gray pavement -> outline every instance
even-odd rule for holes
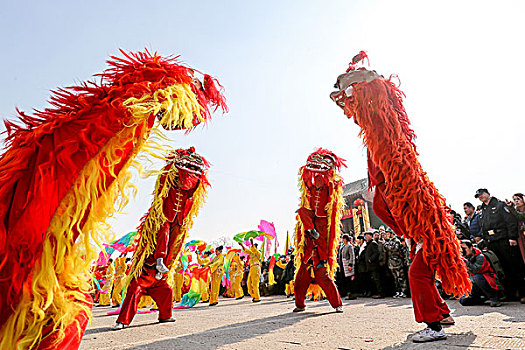
[[[129,328],[118,331],[111,331],[117,316],[106,316],[107,311],[115,310],[108,307],[94,308],[92,322],[86,331],[80,349],[260,349],[281,349],[427,349],[525,349],[525,306],[518,303],[508,303],[498,308],[483,306],[462,307],[457,301],[447,301],[457,324],[446,328],[448,339],[431,343],[417,344],[411,342],[410,335],[422,329],[424,325],[415,323],[410,299],[396,299],[388,298],[376,300],[365,298],[344,302],[344,313],[336,314],[326,301],[307,302],[307,311],[300,313],[291,313],[294,307],[293,300],[282,296],[263,297],[261,303],[252,303],[249,297],[239,300],[221,298],[218,306],[210,307],[202,303],[191,309],[174,310],[175,323],[157,324],[157,313],[137,315]]]

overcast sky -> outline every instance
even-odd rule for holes
[[[286,231],[293,231],[298,203],[297,170],[316,147],[326,147],[347,160],[348,168],[341,172],[346,182],[366,177],[366,153],[358,136],[358,129],[329,98],[337,75],[343,72],[353,55],[362,49],[369,53],[371,68],[386,76],[397,73],[406,96],[405,105],[416,134],[421,163],[431,179],[454,209],[462,211],[462,202],[469,201],[478,204],[473,195],[477,188],[486,187],[499,199],[510,198],[514,192],[525,192],[523,151],[525,58],[523,42],[525,32],[524,3],[520,1],[259,1],[72,1],[8,1],[0,7],[1,54],[0,59],[0,119],[15,118],[15,106],[27,112],[48,107],[49,90],[78,83],[105,69],[105,60],[120,48],[136,51],[146,47],[165,55],[178,54],[189,65],[217,77],[224,86],[230,112],[224,115],[216,114],[207,127],[197,129],[190,135],[178,132],[169,133],[173,147],[194,147],[213,164],[208,176],[212,185],[206,205],[196,220],[189,238],[209,241],[256,228],[260,218],[274,222],[283,248]],[[140,193],[128,207],[126,215],[120,215],[111,221],[118,236],[134,229],[149,206],[155,179],[137,179]]]

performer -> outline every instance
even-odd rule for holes
[[[110,306],[111,304],[112,287],[113,283],[113,278],[115,273],[115,269],[113,265],[113,259],[109,259],[107,265],[106,273],[104,279],[105,277],[105,282],[102,288],[103,292],[104,293],[101,293],[98,306]]]
[[[122,301],[123,281],[125,277],[126,266],[125,262],[126,258],[125,256],[121,256],[115,259],[115,263],[116,269],[115,267],[115,272],[113,285],[112,300],[113,307],[118,307]]]
[[[287,251],[286,259],[287,263],[282,276],[282,279],[285,284],[285,294],[288,298],[294,295],[294,286],[295,264],[295,257],[293,247],[289,247]]]
[[[239,243],[243,250],[245,254],[249,255],[249,272],[248,276],[247,283],[248,292],[252,298],[252,302],[260,302],[260,298],[259,283],[261,272],[261,253],[257,250],[258,244],[253,242],[253,237],[250,240],[251,245],[250,248],[245,247],[243,243]]]
[[[238,300],[243,298],[244,294],[241,285],[244,269],[244,264],[237,252],[232,258],[229,270],[229,274],[231,279],[231,286],[232,296]]]
[[[113,57],[108,63],[111,67],[98,76],[100,81],[83,83],[78,86],[57,90],[51,98],[52,107],[36,112],[34,116],[20,112],[20,124],[6,121],[5,151],[0,156],[0,258],[0,349],[30,348],[77,349],[91,314],[91,308],[89,263],[97,257],[93,243],[112,239],[99,224],[125,203],[131,177],[130,166],[135,166],[134,159],[141,150],[157,153],[161,130],[191,129],[210,118],[210,109],[227,109],[215,79],[205,75],[202,85],[195,77],[195,71],[180,64],[176,57],[164,58],[149,52],[127,53],[122,51],[123,57]],[[148,142],[149,135],[156,135],[154,142]]]
[[[93,291],[94,289],[93,297],[93,301],[98,304],[100,299],[101,291],[103,290],[103,286],[105,282],[105,277],[107,270],[107,265],[95,265],[93,269]]]
[[[206,171],[209,167],[208,163],[203,157],[196,153],[194,147],[186,149],[178,149],[172,153],[167,164],[158,178],[155,188],[153,203],[138,229],[140,239],[135,252],[129,277],[131,281],[127,289],[127,293],[114,329],[122,329],[129,325],[137,311],[137,304],[143,294],[151,296],[157,304],[159,311],[159,322],[173,322],[172,313],[172,290],[166,281],[167,277],[159,268],[158,258],[162,257],[168,272],[181,249],[200,207],[204,204],[204,200],[209,184],[206,177]]]
[[[208,302],[209,300],[209,287],[211,279],[211,275],[209,273],[206,281],[203,281],[203,285],[201,289],[202,292],[201,297],[202,302]],[[197,259],[199,264],[201,265],[205,265],[211,262],[210,258],[210,254],[212,254],[208,251],[205,251],[202,258],[197,255]]]
[[[288,298],[294,295],[294,282],[293,280],[289,282],[285,285],[285,294],[287,298]]]
[[[184,278],[184,274],[183,267],[180,257],[175,260],[172,268],[169,271],[168,282],[172,288],[173,292],[173,301],[180,302],[182,297],[182,290]]]
[[[150,295],[142,295],[138,304],[137,307],[138,310],[143,309],[159,310],[155,302]]]
[[[392,81],[364,68],[355,69],[359,62],[368,57],[362,50],[352,61],[346,73],[339,76],[335,85],[337,90],[329,96],[342,110],[360,126],[364,141],[368,148],[368,161],[370,185],[375,187],[373,209],[376,214],[399,235],[414,241],[411,252],[414,259],[409,271],[409,280],[416,321],[426,323],[428,327],[412,337],[413,342],[423,342],[447,338],[440,323],[453,323],[448,307],[439,295],[434,283],[435,276],[439,277],[445,292],[459,296],[468,294],[471,286],[466,267],[461,257],[460,248],[452,223],[447,217],[448,209],[445,201],[429,179],[418,161],[414,140],[415,136],[402,103],[403,93],[394,85]]]
[[[337,173],[344,164],[344,160],[338,157],[330,151],[320,148],[309,156],[306,165],[300,168],[299,174],[300,176],[301,200],[296,228],[295,239],[296,254],[295,261],[295,282],[294,287],[296,308],[292,311],[300,312],[305,310],[305,296],[311,293],[315,296],[320,296],[322,290],[333,308],[338,312],[343,312],[341,298],[333,280],[337,267],[337,250],[340,233],[340,223],[344,202],[342,195],[343,180]]]
[[[202,266],[205,267],[209,267],[211,276],[211,287],[209,299],[209,306],[214,306],[218,304],[218,300],[221,282],[224,271],[223,267],[224,263],[224,255],[222,254],[223,246],[220,246],[215,249],[215,257],[208,263]]]

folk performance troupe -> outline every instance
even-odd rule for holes
[[[0,157],[0,257],[0,349],[77,349],[91,315],[91,263],[97,255],[92,243],[108,242],[106,219],[129,201],[131,168],[142,169],[136,156],[152,154],[165,160],[165,166],[159,170],[152,205],[141,221],[138,230],[139,239],[124,287],[127,291],[114,329],[127,328],[137,311],[141,296],[150,296],[157,303],[159,322],[172,322],[173,272],[180,265],[179,256],[210,185],[205,174],[210,165],[194,148],[170,150],[160,143],[171,130],[194,131],[197,126],[207,122],[218,109],[227,112],[223,89],[215,78],[179,63],[178,57],[165,58],[148,51],[134,53],[121,51],[122,57],[111,57],[98,82],[89,82],[55,91],[51,99],[52,107],[29,115],[19,111],[19,123],[5,121],[7,132],[5,151]],[[458,296],[468,295],[471,285],[465,264],[461,263],[460,246],[451,222],[447,218],[448,209],[445,200],[427,177],[418,160],[413,132],[402,102],[403,94],[391,80],[360,66],[366,54],[362,51],[352,59],[346,72],[339,76],[330,97],[361,129],[360,134],[368,150],[369,183],[375,188],[373,210],[396,234],[409,240],[413,262],[408,273],[416,322],[426,322],[427,327],[412,337],[417,342],[445,339],[440,321],[450,318],[450,311],[435,287],[434,280],[437,275],[446,293]],[[332,151],[320,148],[307,158],[306,164],[298,170],[301,193],[295,236],[295,280],[291,288],[295,288],[295,312],[304,311],[306,294],[323,293],[336,312],[342,312],[342,301],[334,282],[341,216],[344,205],[341,176],[337,173],[346,163]],[[216,247],[213,259],[203,257],[200,268],[209,272],[211,288],[198,295],[212,304],[217,305],[224,260],[223,247]],[[251,261],[248,288],[254,302],[259,302],[260,254],[255,244],[240,245]],[[232,276],[232,290],[235,297],[240,297],[238,280]]]

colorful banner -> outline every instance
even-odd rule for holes
[[[133,231],[128,233],[119,239],[114,241],[109,244],[103,244],[105,248],[100,253],[97,261],[97,265],[106,265],[109,258],[113,253],[114,251],[118,251],[122,253],[130,251],[128,248],[132,247],[135,241],[135,238],[137,234],[137,231]]]
[[[200,301],[202,292],[204,289],[207,282],[209,271],[209,267],[205,267],[201,268],[200,267],[196,267],[192,269],[192,272],[190,289],[187,293],[183,295],[181,302],[179,306],[174,307],[174,309],[184,309],[192,307]]]
[[[260,237],[272,239],[273,237],[267,233],[263,231],[259,231],[253,230],[251,231],[243,232],[236,235],[232,238],[237,242],[242,243],[250,240],[250,238],[256,238]],[[261,240],[263,239],[258,239]]]

